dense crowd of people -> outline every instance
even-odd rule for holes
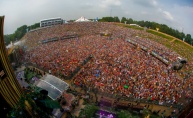
[[[161,44],[146,38],[138,36],[139,33],[150,37],[145,31],[141,31],[120,27],[112,23],[86,22],[83,23],[72,23],[45,28],[30,32],[25,36],[27,39],[26,44],[29,50],[26,51],[25,59],[27,62],[31,62],[45,69],[50,70],[51,74],[69,76],[77,67],[81,65],[86,58],[91,55],[93,57],[87,64],[83,66],[78,75],[73,78],[73,82],[78,86],[85,86],[88,88],[95,88],[103,92],[131,97],[139,99],[145,99],[156,100],[161,103],[165,102],[170,103],[176,103],[185,95],[186,98],[193,98],[193,77],[191,76],[187,79],[182,78],[171,69],[171,64],[169,67],[150,54],[149,51],[154,51],[171,62],[175,62],[180,55],[167,48]],[[42,40],[55,37],[61,38],[62,36],[77,34],[80,36],[72,39],[60,40],[43,44],[39,43]],[[150,50],[146,52],[126,41],[126,38],[146,47]],[[112,34],[110,38],[106,36],[101,36],[100,32],[109,32]],[[160,38],[152,35],[151,37]],[[185,67],[189,68],[187,64]]]

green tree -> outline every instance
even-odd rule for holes
[[[120,21],[119,17],[115,16],[114,18],[114,22],[120,22]]]
[[[132,18],[131,18],[129,18],[127,22],[129,24],[135,23],[134,22]]]
[[[30,26],[24,25],[18,28],[17,29],[13,34],[10,34],[4,35],[4,40],[6,45],[10,44],[11,40],[13,43],[14,41],[19,40],[26,34],[28,28],[28,30],[30,30],[35,29],[39,27],[40,27],[40,23],[36,23]]]
[[[104,17],[105,21],[110,22],[114,22],[114,18],[112,17]]]
[[[121,23],[123,23],[128,20],[124,17],[123,18],[122,16]]]
[[[14,36],[15,40],[19,40],[20,39],[25,35],[27,27],[27,25],[24,25],[18,28],[17,29],[14,34],[16,34]]]
[[[143,21],[138,21],[137,24],[143,27],[145,26],[145,22]]]
[[[98,110],[99,110],[99,107],[94,105],[95,104],[88,104],[90,105],[86,105],[83,110],[82,108],[81,111],[79,115],[79,118],[89,118],[93,117],[94,113]]]
[[[192,39],[190,34],[187,34],[185,38],[185,42],[189,43],[190,45],[192,43]]]
[[[122,110],[117,113],[118,118],[139,118],[139,116],[133,114],[128,111]]]
[[[40,23],[36,23],[30,26],[28,26],[28,30],[30,30],[35,29],[40,27]]]

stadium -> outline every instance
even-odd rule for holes
[[[22,63],[25,69],[18,71],[16,74],[18,81],[21,77],[21,71],[25,76],[26,70],[31,71],[37,74],[28,78],[27,83],[30,83],[48,91],[48,96],[55,100],[61,101],[61,97],[65,97],[68,104],[68,108],[66,108],[66,104],[61,105],[64,110],[62,110],[59,116],[63,115],[64,111],[68,111],[76,117],[84,117],[89,111],[86,105],[80,105],[80,100],[84,100],[88,106],[94,104],[97,110],[90,115],[93,117],[102,117],[106,118],[115,117],[119,117],[120,113],[128,115],[125,111],[136,115],[132,117],[142,117],[147,112],[146,114],[153,114],[159,117],[163,116],[168,117],[183,117],[187,108],[192,104],[192,87],[193,78],[191,70],[193,69],[192,56],[193,51],[186,51],[192,48],[191,46],[175,38],[171,40],[151,33],[144,28],[138,29],[125,24],[110,22],[88,22],[75,22],[39,28],[28,32],[25,35],[21,40],[24,42],[19,47],[24,50],[19,59]],[[85,110],[82,111],[78,106],[84,106]],[[46,79],[45,78],[49,75],[53,81]],[[191,48],[184,48],[183,45],[187,45]],[[78,100],[78,104],[74,105],[74,101]],[[79,111],[78,115],[74,110]],[[66,86],[65,88],[61,88],[60,86]],[[45,84],[48,83],[52,88]],[[72,96],[76,97],[74,100]]]

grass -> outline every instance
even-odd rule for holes
[[[186,58],[190,61],[192,61],[193,55],[193,47],[189,45],[185,44],[185,43],[178,40],[175,40],[173,43],[174,47],[173,45],[173,50],[175,51],[182,56]]]
[[[149,38],[149,39],[161,44],[172,50],[176,52],[184,58],[185,58],[190,62],[192,62],[193,60],[193,46],[190,45],[182,41],[181,40],[167,34],[160,32],[158,32],[154,30],[149,29],[145,31],[149,33],[150,34],[152,34],[159,37],[154,37],[141,34],[137,34],[141,37],[145,38]],[[115,24],[122,27],[131,28],[137,30],[142,30],[140,31],[144,30],[144,28],[135,26],[125,25],[127,24],[123,24],[117,23],[119,24]],[[185,72],[186,71],[192,71],[193,67],[192,69],[191,67],[186,70],[181,69]]]
[[[169,40],[170,41],[172,41],[174,38],[170,36],[163,34],[160,32],[159,32],[152,30],[147,30],[147,32],[161,37]]]
[[[158,38],[153,38],[149,36],[142,35],[142,36],[139,34],[141,37],[148,38],[163,45],[172,50],[176,52],[189,61],[193,61],[193,46],[191,46],[187,44],[186,43],[181,41],[180,38],[178,41],[178,39],[174,37],[163,33],[148,29],[147,32],[154,35],[159,36]],[[131,26],[123,24],[117,24],[118,26],[130,28],[137,30],[144,30],[144,28],[135,26]]]
[[[193,52],[193,47],[189,45],[185,44],[185,43],[178,40],[176,40],[172,43],[175,43],[184,47],[184,49],[189,50]]]

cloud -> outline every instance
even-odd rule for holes
[[[144,15],[148,15],[150,13],[146,11],[141,11],[141,14]]]
[[[160,8],[159,7],[159,11],[164,17],[164,18],[170,21],[174,21],[172,20],[174,19],[170,12],[163,10]]]
[[[86,3],[81,4],[81,8],[86,9],[92,9],[94,6],[94,4],[88,2]]]
[[[187,33],[191,34],[193,38],[193,32],[192,28],[193,24],[192,20],[193,18],[193,6],[184,6],[175,4],[173,8],[172,7],[171,11],[174,15],[175,17],[174,21],[175,19],[175,25],[172,26],[176,27],[174,26],[179,27],[181,28],[178,28],[179,30],[184,29],[184,32]]]
[[[111,16],[117,16],[120,18],[122,17],[131,18],[135,20],[145,20],[152,21],[168,25],[170,27],[179,29],[179,27],[183,27],[185,32],[190,33],[193,35],[193,31],[191,26],[193,26],[193,21],[192,23],[193,15],[193,6],[188,6],[186,1],[182,1],[187,4],[180,4],[183,2],[179,0],[164,1],[160,0],[84,0],[80,1],[74,0],[54,0],[56,1],[50,0],[16,0],[18,1],[10,0],[0,0],[0,15],[5,15],[5,21],[4,30],[5,34],[9,34],[14,32],[17,28],[25,24],[27,25],[31,25],[38,22],[42,19],[57,17],[60,17],[66,20],[75,19],[79,18],[80,16],[84,16],[87,18],[97,18],[95,17],[101,18],[105,16],[109,16],[111,13]]]
[[[151,2],[153,6],[157,6],[157,1],[155,0],[151,0]]]
[[[134,0],[133,3],[142,7],[153,8],[157,6],[158,5],[157,0]]]
[[[120,6],[121,4],[121,0],[102,0],[101,4],[99,5],[103,8],[105,8],[115,6]]]
[[[174,19],[172,15],[167,11],[162,11],[162,12],[166,19],[173,21],[172,20]]]

